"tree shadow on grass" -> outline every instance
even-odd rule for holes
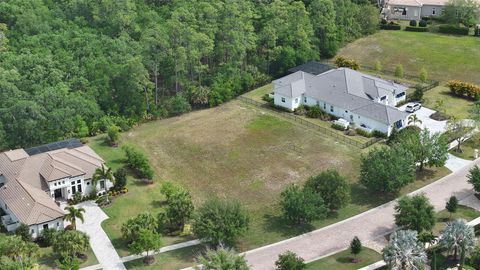
[[[117,238],[111,239],[111,241],[112,243],[115,248],[115,249],[127,252],[129,252],[128,245],[128,244],[124,239],[120,237],[121,238]]]
[[[375,207],[392,200],[395,199],[396,196],[392,194],[375,194],[370,191],[365,187],[359,183],[353,183],[351,186],[351,203],[369,208],[369,209]]]
[[[290,225],[283,217],[267,214],[264,215],[265,221],[264,227],[265,231],[273,231],[279,233],[285,237],[290,237],[302,234],[314,230],[315,228],[313,225],[309,224],[294,225]]]
[[[347,256],[342,256],[340,257],[339,257],[335,260],[339,263],[345,264],[349,263],[353,263],[353,257]]]

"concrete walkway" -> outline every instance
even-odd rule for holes
[[[450,154],[448,154],[448,158],[445,164],[445,168],[446,166],[450,171],[455,172],[468,165],[471,161],[460,158]]]
[[[92,201],[87,201],[76,205],[77,208],[81,207],[85,209],[84,218],[86,223],[81,223],[81,221],[77,221],[77,230],[84,232],[90,237],[90,245],[99,263],[100,264],[86,269],[95,269],[116,270],[125,270],[123,263],[116,251],[107,235],[101,226],[102,221],[109,217]]]
[[[347,248],[353,236],[358,236],[362,242],[366,242],[373,241],[393,231],[394,227],[394,207],[397,201],[393,201],[353,217],[312,232],[292,238],[283,241],[246,252],[246,258],[254,270],[267,270],[274,269],[274,263],[277,259],[278,255],[288,250],[292,251],[296,253],[307,261],[315,260]],[[480,160],[478,159],[465,167],[461,168],[445,177],[412,193],[412,194],[425,193],[434,207],[436,212],[444,209],[446,202],[450,196],[454,195],[461,200],[472,194],[472,187],[467,181],[467,175],[470,167],[476,164],[480,164]]]

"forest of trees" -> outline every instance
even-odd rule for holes
[[[82,137],[103,132],[112,121],[123,129],[138,121],[179,114],[191,109],[217,105],[285,73],[287,69],[309,60],[332,57],[344,43],[377,31],[378,11],[372,0],[97,0],[5,0],[0,2],[0,149],[31,146],[70,137]]]

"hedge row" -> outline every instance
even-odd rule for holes
[[[439,28],[439,32],[442,33],[447,34],[464,35],[468,35],[469,33],[469,28],[452,25],[440,25]]]
[[[390,23],[388,24],[380,24],[380,28],[384,30],[401,30],[401,25],[394,23]]]
[[[470,98],[475,100],[479,100],[480,98],[480,86],[470,83],[468,83],[456,80],[452,80],[447,83],[447,85],[452,93],[458,96]]]
[[[407,26],[405,29],[405,31],[418,32],[428,32],[428,28],[424,27],[419,27]]]

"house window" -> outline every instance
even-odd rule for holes
[[[65,181],[62,181],[62,184],[65,184]]]
[[[77,184],[80,184],[81,182],[81,180],[77,180]]]
[[[304,103],[307,103],[307,97],[304,97]]]
[[[350,115],[350,120],[353,121],[353,117],[354,119],[353,115]]]
[[[402,120],[398,120],[400,121],[395,122],[395,127],[398,129],[402,127]]]
[[[333,112],[334,112],[334,108],[333,105],[330,105],[330,111]]]
[[[285,103],[285,98],[282,97],[281,100],[281,102]]]
[[[75,185],[75,181],[72,181],[71,184],[72,186]]]
[[[386,96],[383,96],[383,98],[382,96],[380,100],[382,101],[386,99]]]
[[[76,187],[74,186],[71,187],[72,190],[72,194],[75,194],[76,192]]]
[[[400,98],[404,96],[405,96],[405,92],[402,92],[398,94],[397,93],[396,98]]]
[[[48,229],[48,224],[44,224],[43,227],[44,230]]]
[[[101,180],[103,181],[98,182],[100,183],[100,188],[103,189],[105,188],[105,181]]]
[[[59,226],[59,222],[56,223],[57,229]]]
[[[82,186],[80,185],[77,186],[78,192],[80,192],[81,194],[82,190]]]
[[[57,186],[57,183],[55,181],[54,186]]]
[[[35,233],[34,232],[34,229],[31,229],[31,234]]]
[[[432,15],[435,15],[436,13],[436,9],[434,6],[432,9]]]
[[[86,182],[87,185],[90,185],[90,182]]]
[[[324,110],[326,110],[326,103],[324,103],[323,106]],[[318,102],[317,100],[317,104],[318,106]]]

